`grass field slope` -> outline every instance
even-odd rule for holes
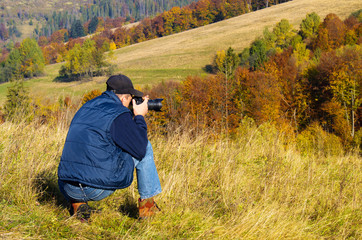
[[[282,19],[287,19],[296,29],[308,13],[315,12],[323,19],[328,13],[335,13],[342,19],[346,18],[352,12],[362,8],[362,2],[358,0],[294,0],[288,2],[230,19],[195,29],[165,37],[144,42],[119,49],[114,52],[113,62],[117,64],[117,71],[128,75],[138,85],[152,84],[167,80],[183,80],[187,75],[203,74],[202,69],[206,64],[210,64],[216,51],[226,49],[230,46],[239,52],[250,44],[256,38],[261,35],[265,27],[271,28]],[[85,92],[95,88],[103,90],[105,78],[95,78],[90,81],[73,83],[56,83],[52,81],[57,75],[61,64],[47,66],[45,72],[47,76],[36,79],[30,80],[28,84],[32,93],[52,96],[63,95],[81,95]],[[0,89],[0,104],[4,101],[8,84],[1,84]]]
[[[352,12],[362,7],[362,2],[357,0],[347,0],[343,1],[335,0],[293,0],[293,1],[274,6],[254,12],[202,27],[166,37],[144,42],[117,50],[115,63],[119,66],[120,70],[126,72],[132,72],[133,77],[142,77],[141,72],[153,72],[150,70],[163,70],[169,74],[169,78],[174,79],[179,79],[184,76],[178,77],[177,71],[173,75],[173,70],[184,72],[190,71],[191,73],[200,69],[211,62],[213,57],[218,50],[225,50],[230,46],[239,52],[250,44],[256,37],[261,36],[265,27],[273,28],[277,22],[283,19],[287,19],[297,29],[301,21],[308,13],[315,12],[323,19],[328,13],[334,13],[338,15],[343,19],[348,16]],[[140,78],[139,83],[145,83]],[[149,78],[154,78],[151,74]]]

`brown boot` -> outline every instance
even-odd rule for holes
[[[83,202],[76,202],[71,204],[73,209],[73,213],[76,217],[82,221],[89,221],[89,220],[91,213],[91,209],[87,203]]]
[[[153,198],[149,198],[143,200],[139,199],[139,219],[144,219],[148,218],[161,211],[162,210],[158,207]]]

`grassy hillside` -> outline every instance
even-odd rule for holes
[[[66,204],[57,187],[57,168],[67,131],[66,116],[57,125],[15,124],[8,122],[2,124],[0,128],[1,141],[0,148],[0,239],[96,239],[136,239],[333,239],[362,239],[361,213],[361,185],[362,179],[361,158],[356,154],[343,155],[337,141],[322,131],[314,128],[316,142],[309,141],[311,136],[301,134],[297,143],[276,130],[272,125],[264,124],[258,127],[248,121],[243,124],[235,140],[222,139],[215,141],[207,141],[207,132],[192,139],[187,133],[181,134],[175,132],[170,138],[151,136],[157,166],[163,191],[156,199],[163,212],[149,221],[138,221],[136,204],[138,196],[136,181],[129,188],[117,191],[109,197],[99,202],[90,202],[90,206],[98,210],[92,217],[92,223],[82,223],[68,214]]]
[[[117,71],[127,74],[138,85],[152,84],[171,79],[176,80],[183,80],[187,75],[203,74],[202,67],[211,62],[213,57],[218,50],[226,49],[230,46],[239,51],[246,47],[257,37],[261,35],[265,27],[271,28],[282,19],[287,19],[297,28],[307,13],[316,12],[322,19],[329,13],[335,13],[343,19],[358,9],[362,8],[360,0],[294,0],[289,2],[206,26],[165,37],[144,42],[116,50],[112,61],[118,65]],[[29,80],[28,84],[32,93],[46,95],[56,98],[60,95],[78,96],[85,92],[95,88],[103,90],[105,78],[95,78],[85,82],[67,83],[56,83],[52,82],[59,70],[60,64],[47,66],[45,71],[47,75],[41,78]],[[0,103],[4,102],[7,84],[1,84],[0,89]]]
[[[261,35],[265,27],[274,27],[276,23],[282,19],[286,19],[298,29],[301,20],[305,18],[307,13],[316,12],[322,19],[329,13],[335,13],[343,19],[357,9],[362,8],[362,3],[357,0],[348,0],[344,1],[332,0],[293,0],[293,1],[285,3],[265,9],[240,16],[203,27],[166,37],[145,42],[121,49],[116,51],[116,62],[123,71],[128,71],[131,69],[145,71],[152,69],[199,69],[210,63],[216,51],[226,49],[230,46],[239,51],[246,47],[257,37]]]

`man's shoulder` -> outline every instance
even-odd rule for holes
[[[82,106],[85,108],[92,109],[100,109],[103,111],[112,112],[116,111],[117,112],[125,112],[130,111],[129,109],[124,106],[121,102],[122,101],[117,101],[117,99],[113,96],[111,96],[105,92],[103,94],[91,100]]]

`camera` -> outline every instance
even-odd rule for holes
[[[161,111],[162,105],[162,103],[163,99],[159,98],[155,99],[149,99],[148,102],[148,110],[159,111]],[[134,98],[137,105],[142,103],[144,101],[142,97],[133,97],[133,100]]]

